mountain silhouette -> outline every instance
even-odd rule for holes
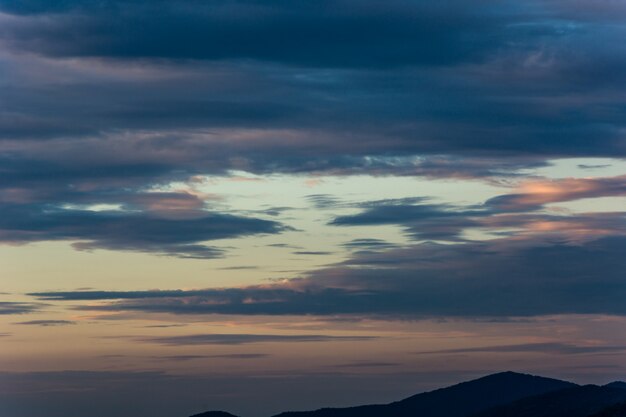
[[[626,402],[611,406],[589,417],[626,417]]]
[[[227,412],[221,411],[208,411],[210,412],[199,413],[201,414],[196,414],[190,417],[238,417],[234,415]]]
[[[605,387],[618,388],[622,389],[626,389],[626,382],[622,381],[615,381],[605,385]]]
[[[626,401],[626,389],[592,385],[585,385],[527,398],[477,414],[471,417],[587,417],[617,403]]]
[[[496,406],[506,404],[522,398],[575,386],[575,384],[558,380],[511,372],[502,372],[437,390],[415,395],[400,401],[384,405],[370,405],[346,408],[327,408],[314,411],[298,412],[286,412],[275,417],[378,417],[382,416],[405,417],[465,417]]]
[[[509,371],[490,375],[444,388],[415,395],[394,403],[367,405],[343,408],[324,408],[312,411],[284,412],[273,417],[463,417],[626,417],[626,382],[616,381],[603,386],[589,385],[582,386],[569,382],[548,378],[512,372]],[[221,410],[194,415],[190,417],[237,417]]]

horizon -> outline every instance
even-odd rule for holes
[[[603,0],[464,1],[376,0],[101,0],[0,0],[0,414],[4,417],[136,417],[185,417],[201,411],[222,410],[249,417],[267,416],[289,409],[304,410],[391,401],[507,369],[569,381],[601,385],[626,378],[626,55],[626,2]]]

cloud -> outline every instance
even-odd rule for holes
[[[264,334],[196,334],[192,335],[161,337],[154,337],[136,338],[136,340],[158,344],[179,346],[192,345],[236,345],[262,343],[285,342],[317,342],[340,341],[361,341],[375,339],[377,337],[367,336],[339,336],[317,335],[286,335]]]
[[[326,251],[294,251],[293,254],[298,255],[323,255],[329,255],[333,253],[334,252]]]
[[[213,355],[209,355],[210,358],[229,359],[239,360],[242,359],[254,359],[266,357],[270,356],[269,354],[259,353],[240,353],[238,354],[229,354]]]
[[[389,2],[334,0],[315,6],[283,1],[264,3],[246,1],[220,2],[209,7],[190,0],[173,4],[161,2],[72,2],[60,8],[40,4],[27,8],[4,2],[0,37],[3,41],[2,63],[10,80],[2,88],[5,101],[0,121],[2,139],[130,136],[148,152],[144,138],[149,131],[167,136],[157,144],[179,157],[162,160],[164,165],[175,162],[188,168],[193,162],[180,160],[185,148],[174,145],[195,135],[203,135],[187,158],[205,161],[204,170],[214,163],[224,169],[234,160],[244,159],[255,170],[391,170],[402,156],[427,155],[433,158],[413,170],[441,175],[486,175],[564,155],[624,155],[622,98],[606,87],[621,88],[626,60],[626,51],[613,41],[623,38],[624,27],[585,21],[564,8],[547,4],[485,1],[470,7],[463,1],[447,2],[446,6],[395,0]],[[241,150],[240,139],[257,135]],[[161,27],[170,28],[165,40]],[[111,139],[104,147],[115,149]],[[230,39],[226,47],[218,39]],[[218,131],[218,139],[206,133]],[[410,167],[394,167],[406,172]]]
[[[381,200],[349,205],[362,209],[358,213],[336,217],[328,223],[335,226],[363,226],[396,225],[401,226],[412,240],[427,240],[460,242],[466,240],[466,232],[473,230],[487,231],[496,234],[513,236],[551,234],[567,240],[593,239],[604,236],[623,235],[626,230],[626,218],[622,212],[559,214],[540,211],[546,203],[571,201],[584,198],[623,195],[623,177],[609,177],[611,178],[585,179],[549,180],[525,182],[517,188],[527,190],[524,194],[515,192],[488,199],[483,205],[459,206],[442,203],[432,203],[424,198],[410,198]],[[367,245],[367,240],[355,243]]]
[[[85,57],[197,59],[209,60],[249,59],[295,65],[321,67],[383,67],[409,65],[446,65],[462,62],[480,61],[490,52],[505,44],[500,36],[508,34],[516,36],[515,26],[506,25],[515,19],[503,11],[500,15],[489,12],[489,2],[470,7],[457,0],[447,7],[395,0],[382,6],[377,0],[360,2],[337,0],[315,5],[299,2],[274,1],[270,3],[243,0],[205,5],[189,0],[175,3],[138,1],[128,2],[66,2],[60,7],[29,1],[25,7],[12,2],[3,3],[2,10],[10,16],[4,19],[4,30],[0,32],[2,39],[14,48],[56,57]],[[170,28],[166,37],[161,30],[164,26]],[[229,38],[228,47],[221,41]]]
[[[619,196],[626,196],[626,176],[618,176],[614,177],[592,178],[570,178],[554,180],[532,180],[523,182],[514,193],[500,196],[491,199],[485,203],[500,210],[515,211],[525,211],[539,208],[546,204],[571,201],[588,198]]]
[[[540,353],[564,355],[579,354],[608,353],[620,353],[626,351],[626,346],[614,346],[594,345],[584,346],[572,344],[553,342],[547,342],[543,343],[533,343],[510,345],[501,345],[467,348],[432,351],[416,352],[417,355],[437,354],[483,353]]]
[[[344,247],[353,250],[380,250],[394,248],[392,247],[396,246],[384,240],[371,238],[362,238],[358,239],[354,239],[350,241],[343,244]]]
[[[431,239],[457,239],[462,231],[467,228],[480,226],[472,217],[483,216],[489,213],[484,210],[460,210],[452,206],[444,204],[423,204],[424,198],[413,199],[383,200],[363,204],[364,210],[358,214],[335,217],[329,224],[339,226],[360,226],[398,224],[405,226],[408,232],[416,238]]]
[[[183,314],[296,315],[348,315],[402,317],[487,317],[534,316],[556,314],[603,314],[626,315],[626,310],[621,298],[626,286],[621,272],[626,266],[622,253],[626,245],[626,237],[614,236],[576,242],[564,241],[558,235],[550,237],[507,237],[488,241],[439,244],[429,242],[411,245],[382,252],[357,253],[350,259],[334,266],[312,271],[301,278],[282,283],[246,287],[182,291],[88,292],[48,292],[30,294],[45,300],[106,300],[101,306],[88,305],[81,308],[93,310],[157,312]]]
[[[55,326],[72,325],[77,323],[73,321],[63,320],[31,320],[33,321],[18,322],[13,324],[24,325],[30,325],[47,327],[50,326]]]
[[[222,251],[203,244],[204,241],[245,236],[256,234],[278,233],[286,228],[281,224],[271,221],[203,211],[192,212],[190,217],[165,216],[161,213],[134,211],[99,211],[57,208],[49,205],[25,204],[12,204],[0,208],[0,241],[12,243],[22,243],[59,240],[74,241],[74,247],[83,250],[101,249],[149,252],[187,258],[214,258],[222,255]]]
[[[341,368],[373,368],[388,367],[392,367],[401,365],[400,363],[388,362],[360,361],[362,362],[353,362],[334,365],[334,367]]]
[[[153,358],[162,361],[174,361],[178,362],[182,361],[184,362],[193,360],[208,359],[221,359],[244,360],[249,360],[263,358],[270,356],[269,354],[259,353],[241,353],[239,354],[231,354],[209,355],[180,355],[160,356],[156,356]]]
[[[34,312],[40,309],[41,304],[37,303],[15,302],[0,301],[0,315],[24,314]]]
[[[486,1],[475,4],[454,0],[444,5],[395,0],[385,2],[334,0],[314,5],[297,2],[219,1],[209,7],[192,0],[173,2],[70,1],[55,5],[33,0],[3,2],[0,8],[0,93],[5,99],[0,107],[0,210],[0,239],[7,244],[51,239],[76,241],[79,249],[103,248],[197,258],[220,257],[223,252],[203,242],[260,233],[277,233],[285,227],[268,221],[205,211],[204,198],[181,192],[146,192],[201,175],[226,174],[234,169],[260,174],[396,175],[491,180],[499,176],[524,177],[527,168],[539,167],[558,157],[626,156],[624,85],[626,70],[626,48],[622,47],[626,26],[615,22],[621,7],[580,2],[575,7],[561,1],[536,2]],[[464,229],[481,226],[479,213],[431,202],[365,207],[359,215],[338,217],[335,224],[391,224],[395,215],[413,238],[460,241]],[[541,193],[524,188],[489,201],[483,210],[534,210],[542,205],[571,199],[623,194],[619,179],[562,181],[552,185],[568,192]],[[345,204],[334,197],[315,195],[309,201],[316,209],[329,209]],[[82,212],[89,205],[121,206],[129,215]],[[109,235],[104,228],[133,230],[131,223],[146,232],[142,236]],[[276,215],[285,207],[274,207],[256,215]]]

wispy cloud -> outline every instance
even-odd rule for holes
[[[501,345],[477,347],[431,351],[415,352],[419,355],[446,354],[479,353],[539,353],[565,355],[582,354],[612,353],[618,354],[626,351],[626,345],[607,346],[605,345],[588,345],[588,346],[564,343],[552,342],[546,342],[544,343],[532,343],[508,345]]]
[[[262,343],[307,342],[349,341],[362,341],[376,339],[376,337],[370,336],[340,336],[318,335],[288,335],[266,334],[194,334],[192,335],[162,337],[139,337],[134,339],[141,341],[166,345],[182,346],[189,345],[236,345]]]
[[[287,228],[277,222],[218,213],[202,212],[194,212],[191,218],[174,218],[145,212],[123,211],[97,211],[55,208],[45,204],[14,204],[0,207],[0,241],[15,243],[61,240],[74,241],[74,247],[83,250],[102,249],[150,252],[188,258],[213,258],[222,256],[223,250],[205,245],[203,241],[260,234],[278,233]]]
[[[207,359],[248,360],[258,359],[267,357],[272,355],[261,353],[240,353],[238,354],[231,354],[209,355],[181,355],[159,356],[153,358],[160,361],[187,361]]]
[[[42,304],[38,303],[14,302],[0,301],[0,315],[22,314],[34,312],[38,310],[42,307]]]
[[[77,323],[75,321],[61,320],[33,320],[31,321],[27,321],[14,323],[14,324],[23,325],[41,326],[45,327],[52,326],[57,326],[72,325]]]

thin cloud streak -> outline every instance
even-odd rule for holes
[[[57,326],[72,325],[77,323],[75,321],[61,320],[34,320],[30,321],[18,322],[12,324],[22,325],[41,326],[46,327],[53,326]]]
[[[237,345],[263,343],[281,343],[290,342],[294,343],[305,342],[355,341],[363,341],[376,339],[378,337],[368,336],[340,336],[318,335],[287,335],[265,334],[193,334],[191,335],[160,337],[139,337],[134,339],[139,341],[158,344],[178,346],[195,345]]]
[[[533,343],[509,345],[500,345],[479,347],[417,352],[415,354],[419,355],[448,354],[481,353],[541,353],[557,355],[570,355],[607,353],[619,354],[626,351],[626,345],[620,346],[611,346],[595,345],[585,346],[572,344],[553,342],[546,342],[544,343]]]

